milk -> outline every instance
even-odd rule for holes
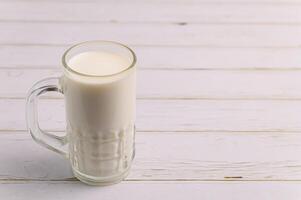
[[[84,52],[77,55],[71,58],[68,62],[68,66],[70,66],[73,70],[83,74],[97,76],[103,76],[115,74],[124,70],[131,64],[130,60],[128,60],[119,55],[106,52],[95,51],[91,51],[89,52]]]
[[[66,102],[67,133],[68,137],[71,164],[75,174],[78,176],[90,177],[94,179],[98,177],[107,178],[118,177],[128,172],[134,152],[134,133],[135,111],[135,68],[127,69],[132,61],[125,57],[108,52],[96,51],[89,51],[72,56],[67,62],[68,67],[76,73],[66,71],[63,79],[61,80]]]

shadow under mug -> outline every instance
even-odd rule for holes
[[[44,79],[36,83],[30,90],[27,98],[26,111],[26,118],[28,130],[35,141],[45,147],[58,153],[63,155],[70,160],[73,172],[76,177],[83,182],[93,185],[106,185],[119,182],[125,178],[129,172],[135,152],[135,124],[136,102],[136,57],[134,52],[126,46],[115,42],[105,41],[88,41],[73,46],[66,51],[62,57],[63,69],[63,76],[56,78],[50,78]],[[118,55],[130,62],[129,66],[125,66],[123,71],[111,75],[99,76],[84,74],[74,70],[68,66],[68,61],[73,57],[79,54],[94,51],[100,51]],[[51,134],[42,130],[39,125],[38,120],[37,104],[39,96],[50,91],[61,92],[64,96],[66,111],[66,134],[61,137]]]

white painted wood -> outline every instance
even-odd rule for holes
[[[289,4],[298,5],[300,2],[300,0],[254,0],[256,1],[248,0],[214,0],[210,1],[206,0],[184,0],[186,1],[180,0],[143,0],[143,2],[147,3],[151,3],[158,2],[162,5],[167,4],[184,4],[182,5],[189,4],[209,4],[218,5],[227,4],[225,5],[234,4],[246,4],[250,5],[255,4],[264,5],[269,4],[267,5],[282,4],[282,5]],[[116,4],[125,2],[123,1],[125,0],[2,0],[2,2],[53,2],[51,1],[60,2],[78,2],[82,3],[93,2],[112,3],[116,3]],[[141,3],[141,0],[127,0],[127,2],[132,3]]]
[[[131,46],[135,51],[139,61],[138,66],[139,68],[172,69],[214,69],[216,70],[221,69],[223,70],[232,69],[301,69],[301,48],[227,48],[193,47],[179,47],[157,46]],[[61,64],[61,56],[68,47],[68,45],[58,46],[45,46],[41,45],[25,46],[12,46],[0,45],[0,68],[58,68]],[[179,56],[172,56],[172,59],[167,59],[167,55],[181,55]]]
[[[182,70],[140,70],[138,75],[137,94],[138,98],[171,98],[175,99],[188,98],[215,99],[301,99],[301,92],[300,88],[301,84],[301,71],[224,71],[183,70]],[[24,98],[32,85],[43,78],[57,76],[61,76],[61,70],[23,69],[18,70],[6,69],[0,69],[0,80],[6,84],[0,84],[0,97],[10,98],[11,97]]]
[[[301,161],[300,157],[301,149],[301,136],[300,132],[295,133],[275,132],[270,133],[230,132],[225,133],[221,132],[179,132],[175,133],[169,132],[137,132],[136,137],[136,157],[130,175],[126,180],[143,180],[147,181],[160,180],[301,180]],[[25,132],[14,133],[8,132],[1,132],[0,138],[0,180],[71,180],[73,176],[70,167],[69,162],[57,154],[36,144]]]
[[[136,24],[96,23],[54,23],[32,22],[25,23],[15,22],[0,22],[0,44],[18,44],[22,43],[31,44],[73,44],[82,41],[100,39],[118,41],[132,45],[136,44],[145,45],[188,45],[195,46],[199,45],[208,46],[219,46],[258,47],[256,46],[264,47],[268,46],[273,47],[281,47],[285,46],[298,47],[301,42],[301,30],[300,26],[286,25],[270,25],[266,26],[262,25],[220,24],[205,24],[201,25],[197,24],[180,25],[174,24]]]
[[[137,129],[140,131],[301,131],[301,119],[300,115],[301,111],[300,101],[284,101],[286,100],[276,101],[265,100],[257,101],[246,101],[230,100],[226,101],[220,100],[138,100],[137,103],[138,108],[137,113]],[[0,116],[0,130],[25,130],[25,100],[0,99],[0,113],[6,113]],[[64,114],[64,104],[62,100],[54,99],[50,100],[41,100],[39,108],[40,110],[40,124],[42,128],[53,130],[64,130],[65,125]]]
[[[301,183],[299,182],[293,182],[289,183],[285,182],[196,182],[125,182],[117,185],[106,187],[88,187],[85,185],[78,182],[58,182],[54,183],[44,182],[31,182],[26,184],[20,183],[1,184],[0,191],[0,195],[11,200],[23,200],[25,197],[29,199],[36,199],[51,200],[56,199],[63,200],[67,199],[78,200],[86,199],[93,200],[103,199],[102,200],[139,199],[149,200],[156,199],[165,199],[182,200],[188,198],[192,200],[218,200],[222,199],[229,200],[239,200],[243,199],[248,200],[253,200],[254,198],[264,200],[284,200],[299,200],[301,195],[300,187]]]
[[[23,132],[25,134],[15,134],[11,133],[11,135],[3,133],[0,135],[2,147],[3,148],[0,153],[2,157],[0,159],[2,164],[0,166],[0,179],[6,180],[23,179],[35,179],[46,180],[65,179],[73,177],[69,163],[65,158],[47,149],[41,147],[34,142],[31,138],[29,133]],[[11,150],[7,149],[11,148]]]
[[[16,0],[10,1],[2,0],[0,4],[0,99],[0,176],[0,199],[114,199],[223,199],[251,199],[255,194],[257,199],[300,199],[301,162],[300,158],[301,146],[300,89],[300,61],[301,27],[300,0],[265,0],[261,1],[239,0],[186,0],[141,1],[131,0],[127,2],[88,0],[89,2],[80,0],[72,1],[66,0],[53,2],[48,0],[41,2],[34,0],[20,1]],[[125,182],[115,186],[103,188],[86,187],[73,178],[68,161],[56,154],[37,145],[25,131],[25,102],[23,98],[27,89],[38,79],[51,75],[57,75],[60,57],[66,46],[80,41],[93,39],[102,39],[119,41],[132,45],[139,56],[141,68],[138,81],[137,144],[137,155],[130,175]],[[39,104],[41,128],[59,131],[65,130],[63,99],[42,99]],[[202,180],[246,180],[241,182],[199,182]],[[250,182],[250,180],[271,180],[284,182]],[[260,71],[255,69],[286,69]]]
[[[160,2],[149,3],[143,2],[132,3],[124,2],[114,3],[106,2],[63,2],[33,2],[30,1],[26,2],[1,2],[0,7],[0,20],[42,21],[71,21],[123,22],[164,22],[175,23],[179,22],[196,23],[301,23],[301,5],[289,4],[270,4],[266,5],[250,4],[224,4],[220,5],[216,4],[163,4]]]

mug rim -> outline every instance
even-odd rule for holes
[[[125,45],[121,43],[113,41],[105,40],[93,40],[89,41],[86,41],[75,44],[68,48],[64,53],[62,57],[62,63],[64,68],[68,71],[72,73],[74,73],[78,75],[88,77],[93,77],[95,78],[100,77],[110,77],[118,75],[123,73],[129,70],[134,67],[137,61],[136,55],[132,49]],[[123,70],[120,71],[112,74],[104,75],[91,75],[79,72],[74,70],[68,65],[66,61],[66,57],[71,50],[75,48],[79,47],[83,45],[89,44],[91,43],[105,43],[110,44],[117,45],[124,48],[128,50],[132,56],[133,59],[130,65]]]

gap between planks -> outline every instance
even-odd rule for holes
[[[89,20],[85,21],[83,20],[79,21],[66,20],[62,21],[54,20],[8,20],[0,19],[0,23],[46,23],[65,24],[63,23],[70,24],[74,23],[77,24],[99,24],[97,25],[106,24],[112,24],[116,25],[121,24],[119,25],[125,24],[138,25],[145,24],[154,25],[158,24],[167,25],[176,25],[180,26],[193,25],[243,25],[241,26],[248,25],[253,25],[272,26],[276,26],[280,25],[287,26],[300,26],[301,22],[247,22],[249,21],[243,22],[193,22],[171,21],[163,21],[165,22],[157,21],[147,21],[143,22],[139,21],[95,21]]]
[[[156,183],[156,182],[161,183],[178,183],[176,182],[185,183],[253,183],[251,182],[271,183],[275,182],[275,183],[279,182],[294,183],[300,183],[301,185],[301,179],[299,180],[289,180],[281,179],[269,180],[263,179],[245,180],[241,180],[238,178],[230,178],[227,180],[223,179],[217,180],[219,179],[213,179],[215,180],[210,179],[206,180],[207,179],[173,179],[167,180],[169,179],[160,179],[144,180],[135,179],[127,180],[123,180],[122,183]],[[79,180],[74,177],[72,178],[59,180],[59,179],[48,180],[38,179],[0,179],[0,184],[19,184],[38,183],[50,183],[54,184],[75,183],[81,183]]]
[[[242,49],[273,49],[277,48],[284,49],[301,49],[301,45],[293,46],[284,46],[286,45],[280,46],[248,46],[228,45],[217,45],[211,44],[213,45],[201,44],[197,44],[193,45],[189,44],[132,44],[128,43],[129,46],[134,47],[152,47],[163,48],[170,47],[191,48],[211,48],[222,49],[226,48],[233,49],[239,48]],[[0,47],[3,46],[21,47],[23,46],[28,47],[26,46],[35,47],[49,47],[47,46],[54,47],[65,47],[67,48],[75,44],[73,43],[36,43],[28,42],[10,43],[6,43],[2,42],[1,44],[0,42]]]
[[[176,67],[159,67],[161,68],[153,67],[142,67],[138,69],[140,70],[138,71],[145,71],[149,70],[150,71],[154,70],[159,71],[301,71],[301,67],[292,67],[280,68],[274,67],[276,68],[263,67],[243,68],[234,67],[218,68],[219,67],[211,68],[190,68],[184,67],[186,68]],[[43,66],[35,67],[27,65],[19,65],[14,67],[8,66],[0,66],[0,70],[54,70],[58,69],[58,66]]]
[[[226,45],[206,44],[147,44],[131,43],[127,43],[128,46],[133,47],[149,47],[164,48],[168,47],[175,48],[173,47],[186,48],[198,48],[219,49],[301,49],[301,45],[290,45],[272,46],[266,45],[260,46],[262,45],[254,46]],[[14,43],[4,42],[0,42],[0,48],[1,46],[16,47],[65,47],[67,48],[72,46],[76,43],[43,43],[23,42]]]
[[[161,4],[192,4],[211,5],[227,5],[231,4],[238,5],[272,5],[274,4],[279,5],[277,4],[284,5],[297,5],[301,4],[301,0],[259,0],[255,1],[247,0],[215,0],[211,1],[205,0],[188,0],[184,1],[178,0],[144,0],[145,3],[154,2],[158,2]],[[2,2],[17,2],[15,3],[24,2],[55,2],[72,3],[76,2],[77,3],[91,3],[106,2],[110,3],[114,2],[115,3],[123,2],[125,1],[115,0],[111,1],[107,0],[103,1],[99,0],[86,0],[88,1],[80,0],[42,0],[44,1],[36,0],[2,0]],[[140,2],[142,1],[136,0],[127,0],[128,3]]]
[[[218,132],[224,134],[233,134],[240,135],[246,133],[251,133],[254,135],[259,135],[263,133],[267,133],[274,134],[272,133],[292,134],[300,133],[301,129],[299,130],[268,130],[264,131],[260,130],[214,130],[186,130],[188,131],[182,130],[146,130],[140,129],[136,131],[138,132],[151,133],[163,133],[184,134],[201,134],[214,133]],[[24,132],[29,131],[26,129],[0,129],[0,135],[8,133],[19,134],[29,134],[27,133],[15,133],[18,132]],[[62,130],[50,129],[42,129],[44,130],[53,133],[58,134],[62,134],[66,132]]]

